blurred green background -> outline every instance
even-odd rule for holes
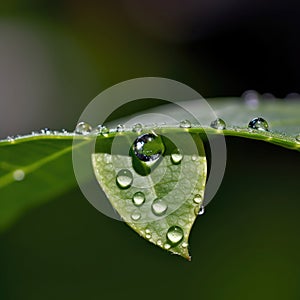
[[[299,54],[300,13],[298,5],[291,1],[205,0],[140,2],[135,0],[103,1],[73,1],[1,0],[0,5],[0,137],[25,133],[44,127],[73,129],[82,110],[98,93],[115,83],[135,77],[160,76],[178,80],[194,88],[205,97],[228,96],[240,96],[245,90],[254,89],[262,93],[272,93],[282,98],[291,93],[299,92],[300,65]],[[0,236],[0,299],[61,299],[168,298],[196,297],[202,299],[300,299],[299,186],[300,154],[260,142],[228,138],[228,163],[223,183],[217,195],[207,208],[206,214],[197,220],[191,235],[192,263],[170,255],[141,239],[124,224],[106,217],[95,210],[77,189],[27,214],[12,228]]]

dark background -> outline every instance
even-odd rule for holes
[[[151,76],[167,77],[187,84],[206,97],[239,96],[251,88],[262,93],[271,93],[280,98],[300,91],[300,11],[297,1],[204,0],[174,1],[79,1],[7,1],[0,1],[0,137],[24,133],[44,127],[73,129],[82,110],[98,93],[115,83],[136,77]],[[191,252],[193,259],[191,263],[170,255],[144,241],[122,223],[108,218],[97,212],[77,190],[27,214],[12,228],[0,236],[0,299],[71,299],[158,298],[165,297],[179,299],[194,297],[202,299],[300,299],[299,188],[299,153],[259,142],[230,138],[228,142],[228,163],[223,183],[216,197],[207,208],[206,214],[197,220],[191,236]]]

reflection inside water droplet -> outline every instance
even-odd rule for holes
[[[202,202],[202,198],[200,194],[196,194],[193,199],[194,203],[199,204]]]
[[[120,188],[125,189],[130,187],[133,181],[133,177],[132,172],[126,169],[123,169],[118,172],[116,180],[117,183]]]

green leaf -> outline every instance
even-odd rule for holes
[[[72,165],[72,142],[74,135],[61,133],[57,134],[37,134],[0,141],[0,232],[14,223],[22,214],[32,208],[47,202],[75,187],[77,183],[74,177]],[[218,116],[226,122],[227,126],[225,130],[217,130],[210,127],[211,120],[206,119],[206,116],[201,116],[201,111],[194,110],[202,121],[206,134],[233,136],[261,140],[298,151],[300,150],[300,141],[296,138],[300,131],[300,103],[279,101],[263,102],[256,108],[248,106],[239,99],[233,98],[229,99],[215,99],[209,101]],[[268,121],[270,131],[249,131],[247,127],[250,120],[259,115]],[[116,133],[112,132],[106,137],[99,137],[99,142],[103,148],[109,148]],[[154,111],[158,111],[162,114],[170,109],[167,105],[158,107]],[[201,128],[192,128],[185,131],[201,134],[205,131]],[[88,143],[88,136],[78,136],[74,137],[83,143]],[[164,128],[165,132],[175,131],[180,133],[184,129],[177,128]],[[130,133],[124,132],[125,137]],[[180,113],[176,116],[181,119]],[[107,149],[102,151],[108,153]],[[77,143],[79,148],[81,143]]]
[[[199,138],[195,139],[198,145],[194,153],[183,153],[181,158],[181,153],[175,152],[176,158],[172,152],[166,149],[166,154],[155,168],[151,170],[150,174],[145,176],[140,174],[135,170],[133,161],[139,158],[128,156],[113,155],[105,153],[97,153],[93,154],[92,160],[97,180],[113,206],[117,211],[125,222],[141,236],[160,247],[185,258],[190,259],[188,251],[188,240],[190,231],[199,211],[203,201],[207,170],[206,167],[206,159],[202,142]],[[189,142],[181,133],[179,138],[182,144]],[[119,171],[125,179],[118,184],[118,178]],[[125,182],[126,185],[121,184]]]

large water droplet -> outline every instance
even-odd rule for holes
[[[141,133],[143,128],[143,125],[139,123],[137,123],[133,125],[132,131],[137,133]]]
[[[183,159],[183,155],[179,149],[177,149],[173,151],[171,155],[171,160],[173,164],[177,164],[181,163],[182,159]]]
[[[184,234],[182,228],[178,226],[174,226],[170,227],[166,235],[168,240],[173,246],[178,244],[179,243],[180,243],[183,238]]]
[[[260,117],[257,117],[253,119],[249,122],[248,127],[248,128],[262,131],[268,131],[269,127],[269,126],[266,120]]]
[[[132,172],[126,169],[123,169],[119,171],[117,175],[116,181],[119,187],[123,189],[126,189],[130,187],[133,181],[133,177]]]
[[[137,192],[133,195],[132,200],[134,205],[137,206],[141,206],[145,201],[145,196],[143,192]]]
[[[226,124],[224,120],[220,118],[217,118],[217,119],[211,122],[210,126],[213,128],[218,130],[222,130],[226,129]]]
[[[190,128],[191,126],[191,122],[188,120],[182,120],[179,125],[180,125],[181,128]]]
[[[92,130],[92,128],[89,123],[83,122],[79,122],[76,127],[75,129],[75,133],[85,135],[89,134]]]
[[[165,214],[168,208],[168,206],[166,202],[162,199],[155,199],[152,204],[151,208],[153,213],[158,216],[161,216]]]
[[[158,136],[152,133],[148,133],[140,136],[134,141],[133,148],[135,155],[141,160],[145,162],[152,162],[158,159],[163,153],[165,149],[165,148],[160,136]]]

